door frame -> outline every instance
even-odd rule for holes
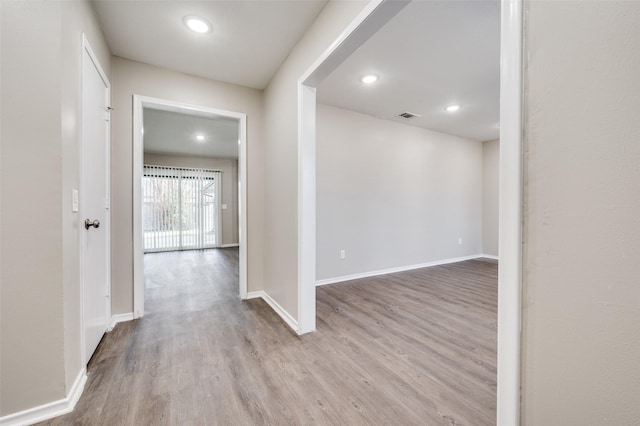
[[[500,133],[499,245],[497,359],[497,426],[518,425],[520,418],[520,365],[521,357],[522,261],[523,125],[523,69],[522,65],[523,23],[523,0],[501,0]],[[298,328],[300,334],[315,331],[316,325],[315,263],[316,259],[316,171],[315,167],[316,157],[316,86],[405,6],[409,0],[371,0],[362,11],[336,40],[298,80]]]
[[[133,308],[133,318],[141,318],[144,314],[144,281],[142,209],[142,190],[141,186],[143,171],[144,156],[143,135],[143,108],[148,108],[172,112],[196,114],[203,116],[221,116],[239,120],[239,149],[238,166],[239,188],[238,200],[239,262],[239,295],[242,300],[247,298],[247,201],[247,165],[246,114],[157,98],[133,94],[133,248],[133,267],[134,277]]]
[[[84,76],[85,56],[85,51],[106,86],[107,103],[110,104],[111,87],[110,82],[90,44],[86,34],[82,32],[82,43],[80,105],[80,121],[81,125],[79,151],[79,177],[78,192],[79,196],[78,215],[78,225],[80,276],[80,325],[81,329],[80,338],[82,363],[86,366],[91,357],[87,358],[85,343],[85,319],[84,315],[85,279],[85,265],[86,253],[84,241],[86,233],[82,228],[85,209],[84,201],[86,197],[84,196],[85,186],[82,179],[86,166],[83,159],[85,141],[84,130],[84,98],[85,80]],[[106,168],[106,191],[107,195],[105,217],[105,223],[101,224],[105,232],[106,246],[105,250],[106,264],[105,274],[106,286],[105,302],[106,306],[106,325],[105,332],[108,331],[111,321],[111,231],[110,187],[110,167],[111,139],[110,113],[105,110],[105,115],[109,121],[106,132],[105,156]]]

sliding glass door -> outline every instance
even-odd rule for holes
[[[221,172],[207,169],[192,169],[145,165],[142,183],[143,207],[144,252],[152,252],[210,248],[219,246],[220,230],[220,204]]]

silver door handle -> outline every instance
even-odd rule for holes
[[[97,220],[91,221],[90,219],[86,219],[84,225],[86,230],[87,228],[87,231],[90,227],[99,228],[100,224],[99,220]]]

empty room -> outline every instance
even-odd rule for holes
[[[386,395],[401,394],[403,403],[416,417],[405,422],[435,424],[447,420],[463,424],[493,424],[495,416],[497,294],[499,82],[499,51],[500,11],[498,3],[452,3],[418,2],[409,4],[363,44],[317,86],[316,125],[316,260],[318,331],[349,332],[345,348],[357,360],[352,367],[364,376],[375,370],[378,374],[368,377],[374,394]],[[437,37],[451,28],[461,29],[448,35],[446,45]],[[402,385],[413,390],[403,393]]]
[[[4,0],[0,2],[1,75],[0,425],[181,425],[185,424],[282,425],[587,425],[640,423],[638,256],[638,134],[640,2],[563,1],[246,0],[218,1]]]

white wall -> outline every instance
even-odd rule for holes
[[[640,2],[550,2],[528,1],[526,20],[525,130],[524,270],[523,319],[522,421],[523,425],[640,425],[640,119]]]
[[[2,157],[1,161],[2,233],[1,243],[2,263],[0,272],[2,278],[0,387],[0,414],[5,415],[64,397],[65,387],[62,264],[62,174],[60,85],[61,77],[60,53],[61,49],[60,26],[61,12],[59,3],[2,1],[0,5],[2,9],[2,82]],[[34,31],[26,38],[23,33],[26,21]],[[43,223],[56,225],[34,227],[33,223]],[[32,124],[32,117],[38,117],[38,126]]]
[[[483,164],[483,181],[482,236],[482,253],[491,256],[498,256],[499,218],[499,139],[482,142]]]
[[[239,244],[238,233],[238,161],[233,159],[200,157],[144,153],[144,164],[153,165],[192,168],[202,168],[218,170],[222,171],[221,204],[227,204],[227,209],[221,211],[221,245],[235,244]]]
[[[265,197],[264,290],[294,318],[298,319],[298,258],[297,254],[298,228],[297,208],[298,154],[298,103],[297,80],[312,64],[335,40],[367,3],[358,1],[332,1],[328,3],[315,21],[281,66],[265,90],[263,100],[265,155]]]
[[[112,114],[112,289],[112,314],[133,312],[133,248],[131,235],[133,226],[132,209],[132,147],[133,121],[132,98],[135,94],[248,114],[247,120],[248,228],[248,291],[262,290],[263,269],[264,189],[264,153],[263,149],[261,91],[176,72],[113,56],[112,61],[113,82],[112,102],[115,109]]]
[[[110,54],[89,3],[85,1],[65,2],[43,1],[1,1],[0,5],[2,50],[1,136],[2,142],[1,177],[2,184],[1,259],[2,300],[1,313],[0,417],[64,398],[83,367],[81,356],[79,249],[79,216],[71,211],[71,189],[79,187],[80,106],[82,35],[85,31],[108,76],[110,72]]]
[[[374,117],[318,103],[317,115],[317,279],[320,280],[479,254],[482,250],[482,195],[483,187],[482,168],[483,150],[480,142],[449,135]],[[340,259],[340,249],[346,249],[346,259]]]

